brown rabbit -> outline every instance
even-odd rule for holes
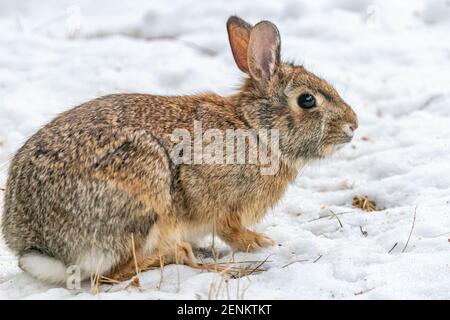
[[[227,23],[230,44],[237,66],[249,76],[236,94],[224,97],[213,94],[169,97],[140,94],[116,94],[95,99],[63,113],[32,136],[19,150],[12,161],[6,187],[2,229],[7,244],[19,257],[19,266],[38,279],[60,284],[67,279],[67,266],[78,265],[83,280],[95,273],[121,280],[134,275],[135,269],[133,254],[135,250],[139,270],[166,263],[196,264],[190,243],[194,238],[214,232],[235,250],[249,251],[273,244],[273,240],[247,228],[262,218],[267,210],[275,205],[297,174],[300,167],[310,160],[326,156],[338,145],[349,142],[357,125],[357,116],[329,84],[301,67],[280,61],[280,37],[276,26],[267,20],[253,26],[232,15]],[[203,132],[211,128],[223,132],[231,129],[257,133],[249,136],[268,144],[259,134],[264,129],[276,129],[279,134],[279,163],[275,174],[263,174],[261,168],[265,165],[259,160],[255,163],[195,163],[174,161],[174,150],[180,146],[173,138],[173,132],[180,129],[194,135],[196,121],[201,123]],[[245,152],[252,150],[246,143]],[[186,158],[182,151],[177,155]],[[268,148],[273,155],[275,148]]]

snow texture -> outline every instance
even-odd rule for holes
[[[164,279],[160,285],[160,270],[153,270],[140,275],[142,289],[103,286],[98,294],[92,294],[87,283],[79,291],[49,286],[32,279],[17,267],[17,260],[0,241],[0,299],[205,299],[209,298],[281,299],[450,299],[450,4],[449,0],[423,1],[362,1],[344,0],[300,1],[296,0],[247,2],[239,0],[203,1],[109,1],[55,0],[37,1],[1,0],[0,10],[0,187],[4,185],[10,158],[30,135],[60,112],[97,96],[120,92],[142,92],[160,94],[188,94],[206,91],[228,94],[233,92],[243,76],[235,65],[228,45],[225,22],[229,14],[237,14],[253,23],[267,18],[278,25],[282,39],[282,58],[293,60],[331,82],[359,116],[360,126],[352,143],[330,158],[310,165],[304,170],[279,203],[256,228],[276,240],[280,244],[253,254],[238,253],[234,260],[270,260],[264,266],[267,271],[222,284],[220,275],[174,265],[164,268]],[[352,207],[352,197],[367,195],[383,210],[369,213]],[[416,207],[416,219],[409,243],[405,249],[412,227]],[[227,250],[226,245],[219,243],[221,251]],[[331,212],[338,214],[341,225]]]

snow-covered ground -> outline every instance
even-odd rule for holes
[[[0,187],[4,186],[8,164],[14,151],[38,128],[60,112],[94,97],[115,92],[143,92],[163,94],[186,94],[209,90],[224,94],[232,93],[242,75],[235,66],[227,40],[225,21],[230,14],[237,14],[254,23],[263,19],[273,20],[278,26],[282,37],[282,57],[297,61],[332,83],[359,116],[360,126],[353,142],[331,158],[311,165],[301,174],[278,205],[257,228],[276,240],[280,244],[253,254],[237,254],[234,260],[270,260],[264,266],[267,271],[222,284],[219,274],[198,271],[185,266],[167,266],[160,285],[161,270],[150,271],[140,275],[142,289],[104,286],[97,295],[91,294],[89,285],[75,291],[45,285],[20,272],[15,258],[0,241],[0,298],[137,299],[205,299],[209,297],[261,299],[305,298],[336,299],[410,299],[425,298],[450,299],[450,4],[449,0],[419,1],[324,0],[320,1],[245,1],[239,0],[205,1],[105,1],[57,0],[35,1],[1,0],[0,5]],[[367,213],[351,206],[354,195],[368,195],[383,210]],[[330,210],[338,215],[342,226]],[[416,206],[416,219],[412,230]]]

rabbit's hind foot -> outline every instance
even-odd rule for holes
[[[153,269],[161,268],[165,265],[172,264],[182,264],[192,266],[197,266],[196,259],[193,252],[191,244],[187,242],[181,241],[175,247],[169,248],[157,248],[154,250],[147,256],[141,259],[133,257],[125,264],[117,268],[110,274],[104,278],[104,282],[119,281],[124,281],[129,279],[141,272]]]

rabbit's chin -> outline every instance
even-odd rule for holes
[[[323,148],[321,153],[321,157],[327,157],[335,153],[340,150],[347,145],[348,145],[349,142],[343,142],[341,143],[329,145]]]

